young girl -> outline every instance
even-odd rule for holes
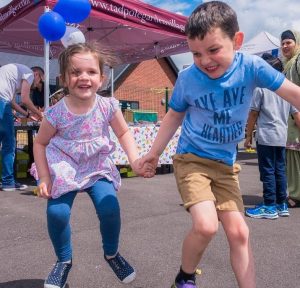
[[[135,272],[131,265],[118,253],[118,245],[121,221],[119,204],[115,193],[120,187],[120,175],[110,156],[114,149],[115,145],[110,139],[109,127],[110,125],[127,155],[132,168],[136,173],[145,177],[152,177],[155,173],[151,165],[146,165],[140,168],[137,163],[138,155],[135,143],[119,108],[118,101],[114,98],[104,98],[96,93],[103,81],[103,70],[104,58],[95,45],[83,44],[76,44],[68,47],[59,57],[60,70],[62,81],[70,93],[55,105],[47,109],[37,136],[34,143],[34,156],[40,183],[38,189],[38,196],[48,199],[47,210],[48,231],[58,260],[45,281],[44,288],[60,288],[65,287],[68,274],[72,266],[72,255],[70,217],[73,202],[78,192],[83,191],[87,192],[94,204],[99,220],[105,259],[121,282],[128,283],[134,280]]]

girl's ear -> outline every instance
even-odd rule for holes
[[[235,50],[239,50],[241,47],[243,43],[244,37],[244,33],[240,31],[239,31],[235,33],[234,40],[234,48]]]
[[[100,77],[100,81],[98,89],[100,89],[102,87],[103,83],[107,81],[107,76],[105,74],[101,74]]]

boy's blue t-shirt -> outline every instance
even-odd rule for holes
[[[258,56],[242,54],[237,52],[231,65],[224,75],[216,79],[211,79],[194,64],[188,68],[179,73],[169,105],[174,111],[186,113],[182,125],[181,135],[178,143],[177,150],[177,154],[192,153],[201,157],[221,161],[228,165],[233,165],[236,158],[236,146],[244,137],[244,132],[247,119],[253,91],[257,87],[265,88],[275,91],[281,86],[284,80],[284,75],[271,67],[270,65]]]

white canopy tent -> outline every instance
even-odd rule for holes
[[[244,44],[239,51],[244,53],[251,54],[261,55],[262,54],[268,52],[272,53],[273,50],[277,50],[277,54],[280,47],[280,40],[274,36],[267,32],[263,31],[258,34],[253,38]]]

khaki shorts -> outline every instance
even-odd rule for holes
[[[239,185],[238,175],[241,170],[240,165],[236,163],[232,166],[229,166],[224,163],[199,157],[193,154],[189,153],[187,154],[177,154],[173,156],[174,173],[176,178],[178,188],[185,207],[188,210],[193,205],[200,202],[210,200],[215,202],[216,209],[220,211],[237,211],[244,212],[244,207]]]

